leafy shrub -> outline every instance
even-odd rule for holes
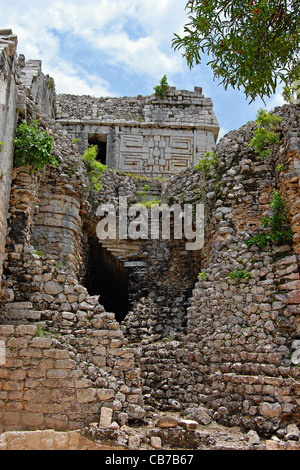
[[[207,273],[203,272],[200,272],[198,275],[199,280],[203,280],[207,281],[208,279],[208,277]]]
[[[155,93],[158,96],[163,99],[168,93],[170,88],[167,80],[167,76],[165,74],[161,80],[159,85],[154,87]]]
[[[107,166],[96,160],[98,152],[98,148],[97,145],[89,145],[83,156],[83,160],[91,181],[93,189],[96,191],[100,190],[102,186],[102,181],[101,183],[103,173],[107,171]]]
[[[141,205],[151,209],[152,205],[160,205],[161,203],[161,199],[155,198],[154,199],[147,201],[144,199],[143,201],[139,202],[138,202],[134,205]]]
[[[251,247],[252,245],[256,245],[260,248],[263,248],[268,245],[273,244],[281,244],[292,240],[292,233],[291,229],[288,225],[289,223],[288,219],[285,213],[285,205],[283,197],[277,190],[274,190],[272,203],[270,204],[271,212],[271,216],[262,219],[261,222],[264,228],[268,229],[266,233],[262,234],[258,234],[253,237],[245,242],[248,247]]]
[[[241,280],[242,279],[250,279],[252,276],[252,274],[244,270],[240,270],[236,269],[236,270],[230,273],[229,273],[228,277],[232,280],[237,279]]]
[[[278,143],[280,141],[280,137],[278,133],[278,125],[281,121],[280,117],[275,116],[271,113],[261,109],[258,113],[256,122],[257,124],[257,128],[254,132],[254,136],[249,145],[249,147],[254,149],[255,153],[259,154],[260,157],[263,158],[267,157],[270,153],[271,149],[266,147],[272,144]]]
[[[217,166],[218,162],[218,160],[216,154],[211,152],[206,152],[203,157],[204,158],[199,159],[198,163],[195,166],[196,171],[200,172],[200,171],[207,175]]]
[[[15,144],[14,163],[16,167],[31,165],[35,170],[39,170],[49,165],[53,165],[57,166],[58,164],[53,154],[54,146],[54,141],[47,131],[42,131],[39,121],[37,120],[31,123],[24,122],[17,127],[16,132],[16,136],[13,142]]]

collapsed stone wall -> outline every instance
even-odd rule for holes
[[[300,110],[295,105],[275,110],[282,118],[281,131],[283,135],[282,143],[273,149],[272,155],[266,159],[261,159],[248,147],[256,124],[250,123],[239,130],[228,134],[216,148],[218,163],[216,173],[204,178],[194,168],[172,178],[166,188],[165,197],[173,197],[179,194],[189,201],[195,200],[194,186],[201,191],[206,208],[206,231],[204,251],[199,269],[203,274],[195,286],[187,313],[187,334],[174,336],[157,341],[154,335],[143,339],[141,365],[146,403],[151,407],[176,408],[199,402],[214,410],[214,418],[227,425],[241,425],[247,428],[255,428],[261,432],[271,433],[289,421],[299,423],[299,369],[297,359],[299,352],[299,285],[298,232],[299,174],[298,168],[299,132],[297,124]],[[255,246],[248,248],[244,241],[261,230],[261,219],[269,214],[273,191],[277,187],[285,197],[287,210],[293,233],[293,243],[261,249]],[[240,280],[230,279],[229,275],[237,269],[251,275]]]
[[[138,353],[135,349],[128,347],[114,315],[104,311],[98,296],[91,296],[80,282],[85,275],[87,249],[85,242],[84,222],[90,218],[89,182],[85,168],[72,142],[63,130],[57,128],[53,116],[53,106],[52,81],[42,75],[39,62],[35,61],[21,67],[19,86],[19,94],[22,105],[19,115],[20,120],[26,119],[31,122],[38,119],[41,125],[54,138],[54,150],[58,165],[34,173],[30,167],[13,168],[12,178],[1,303],[1,344],[5,344],[5,364],[1,366],[0,402],[1,430],[47,429],[51,428],[61,430],[80,428],[93,421],[98,421],[103,409],[109,408],[112,413],[111,418],[123,424],[131,420],[141,419],[144,415],[138,364]]]
[[[11,181],[11,175],[13,163],[13,146],[12,142],[17,121],[17,116],[15,112],[17,105],[18,98],[17,89],[17,61],[16,54],[17,38],[13,35],[11,30],[0,30],[0,290],[1,288],[1,278],[5,247],[6,225],[7,214]]]

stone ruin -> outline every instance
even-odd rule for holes
[[[297,429],[300,415],[300,278],[299,274],[300,232],[299,206],[300,162],[299,105],[286,105],[273,111],[281,118],[281,140],[263,160],[249,147],[255,128],[254,121],[228,134],[216,145],[219,128],[210,99],[204,97],[197,86],[193,92],[171,89],[166,97],[104,98],[56,94],[53,79],[43,74],[40,61],[25,61],[24,56],[17,56],[17,37],[9,30],[0,30],[0,140],[3,144],[0,151],[0,259],[1,281],[0,316],[0,344],[5,345],[5,359],[0,366],[0,432],[32,431],[55,432],[85,430],[86,435],[101,442],[102,429],[109,429],[119,443],[117,429],[131,424],[146,423],[154,413],[176,413],[185,416],[203,416],[198,421],[255,432],[267,438],[277,434],[272,446],[299,448]],[[203,203],[205,207],[205,242],[202,250],[187,251],[185,240],[98,240],[96,208],[103,202],[116,206],[120,197],[127,197],[130,204],[139,201],[146,184],[148,198],[158,198],[166,204]],[[13,140],[18,122],[36,120],[51,134],[55,143],[55,155],[59,164],[34,173],[30,167],[13,168]],[[274,188],[285,197],[287,214],[293,234],[292,242],[263,248],[248,247],[244,241],[262,230],[261,219],[269,214]],[[94,192],[81,157],[89,144],[97,144],[101,162],[109,167],[102,177],[102,189]],[[196,164],[205,152],[215,152],[219,163],[213,172],[200,171]],[[165,431],[156,430],[146,436],[167,440]],[[235,270],[252,274],[237,280],[229,276]],[[199,449],[207,437],[199,434],[192,446]],[[287,439],[292,426],[294,430],[292,441]],[[90,428],[100,419],[101,428]]]

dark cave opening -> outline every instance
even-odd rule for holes
[[[93,135],[89,135],[88,140],[88,144],[91,145],[96,145],[98,148],[98,152],[96,160],[100,162],[105,165],[106,165],[107,159],[107,136],[105,135],[95,134]]]
[[[127,315],[129,307],[128,296],[128,271],[120,261],[109,253],[106,249],[102,248],[100,244],[96,242],[90,243],[89,252],[88,266],[85,285],[90,295],[100,295],[100,302],[104,307],[106,311],[115,313],[117,322],[122,322]]]

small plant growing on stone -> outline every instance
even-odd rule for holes
[[[4,141],[0,141],[0,153],[2,152],[4,145],[5,147],[5,142]]]
[[[236,279],[240,280],[244,279],[248,279],[252,278],[252,274],[244,270],[240,270],[236,269],[236,270],[230,273],[229,273],[228,277],[232,280]]]
[[[43,258],[46,256],[44,254],[37,250],[33,253],[36,255]]]
[[[203,172],[206,176],[209,175],[212,170],[215,169],[218,163],[218,159],[215,153],[213,152],[206,152],[203,157],[204,158],[200,158],[198,162],[195,166],[195,170],[199,172]]]
[[[140,204],[148,208],[151,208],[153,204],[154,205],[160,205],[161,203],[161,199],[154,198],[154,199],[148,201],[144,200],[141,202],[136,203],[139,204]]]
[[[281,118],[276,116],[271,113],[261,109],[258,113],[256,122],[257,128],[254,132],[254,136],[249,145],[249,147],[254,149],[254,152],[262,158],[266,158],[271,152],[270,145],[280,142],[280,137],[278,131],[278,125],[281,121]]]
[[[274,190],[272,203],[270,204],[271,212],[271,216],[263,218],[261,221],[263,227],[268,230],[262,234],[258,234],[253,237],[245,242],[248,247],[251,247],[253,245],[257,245],[261,249],[271,244],[276,244],[276,245],[292,241],[292,236],[293,236],[291,228],[289,226],[289,222],[285,212],[285,203],[282,195],[276,190]]]
[[[281,164],[279,164],[276,169],[278,172],[283,172],[284,170],[284,166]]]
[[[98,149],[97,145],[89,145],[83,156],[83,161],[88,172],[92,185],[92,186],[95,191],[99,191],[102,186],[102,179],[103,173],[107,171],[108,167],[97,160]]]
[[[162,99],[168,94],[170,88],[168,82],[167,77],[165,74],[161,80],[159,85],[154,87],[155,93],[156,95]]]
[[[38,120],[31,123],[24,122],[17,127],[16,132],[16,136],[13,141],[15,145],[14,161],[15,167],[28,166],[32,166],[34,170],[40,170],[49,165],[59,165],[53,153],[54,147],[54,141],[47,131],[43,131]]]
[[[50,333],[48,331],[44,330],[43,326],[38,326],[35,336],[36,337],[45,337],[49,336]]]
[[[199,280],[205,280],[205,282],[208,278],[208,277],[207,273],[203,272],[200,272],[198,276]]]

